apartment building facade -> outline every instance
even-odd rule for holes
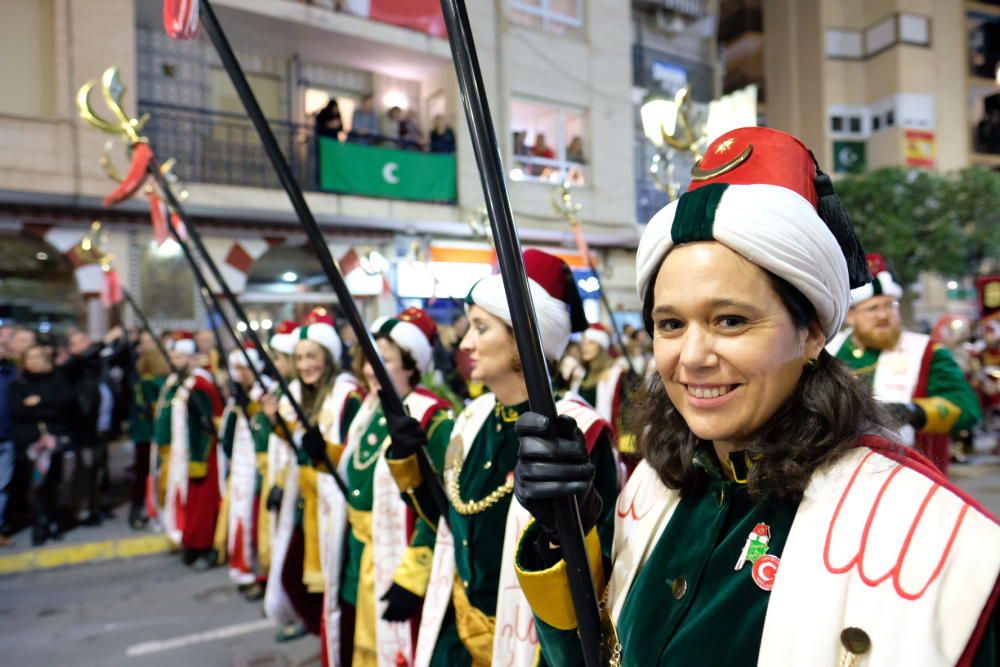
[[[150,114],[145,130],[160,159],[174,157],[186,208],[197,224],[214,259],[256,323],[264,330],[283,319],[295,317],[306,303],[335,303],[268,161],[207,38],[175,43],[163,34],[158,0],[15,0],[1,33],[0,84],[19,93],[0,100],[0,252],[19,265],[1,276],[0,290],[16,296],[0,317],[56,331],[76,320],[98,333],[110,323],[97,297],[103,279],[99,266],[79,265],[72,251],[96,219],[102,223],[101,248],[114,256],[113,266],[156,323],[167,326],[202,326],[205,314],[177,246],[151,244],[149,203],[141,195],[109,211],[100,202],[114,186],[97,162],[105,150],[122,169],[126,153],[76,116],[76,90],[112,65],[119,66],[129,115]],[[214,6],[335,257],[339,259],[367,317],[413,302],[436,308],[445,319],[474,279],[492,271],[489,241],[478,231],[483,195],[437,2],[407,2],[407,16],[381,12],[393,1],[332,3],[321,0],[215,0]],[[504,0],[468,6],[522,243],[560,253],[572,263],[582,287],[594,285],[565,218],[553,207],[554,186],[567,179],[614,308],[634,309],[635,184],[633,166],[630,11],[613,0]],[[455,133],[455,151],[432,153],[393,141],[348,141],[354,110],[370,95],[380,124],[394,106],[421,127],[425,139],[438,115]],[[316,111],[336,99],[345,125],[339,134],[317,133]],[[591,317],[601,316],[596,298],[590,299]]]

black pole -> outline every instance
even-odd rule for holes
[[[172,373],[176,374],[177,370],[172,363],[168,353],[158,335],[154,333],[149,324],[148,320],[128,290],[123,289],[123,294],[139,321],[140,327],[150,334],[158,350],[166,362]]]
[[[441,0],[448,35],[474,150],[479,168],[518,351],[526,382],[531,410],[549,418],[553,424],[557,415],[548,369],[544,356],[509,198],[501,158],[464,1],[460,0]],[[565,561],[585,664],[594,667],[598,664],[601,642],[600,616],[594,585],[590,573],[578,505],[575,497],[553,501],[561,549]]]
[[[371,366],[381,388],[380,397],[384,413],[388,416],[406,414],[405,407],[393,384],[376,345],[332,256],[320,229],[265,117],[214,12],[209,0],[202,0],[200,15],[202,23],[219,56],[221,63],[226,70],[257,133],[283,187],[287,193],[301,225],[314,248],[321,266],[336,295],[347,320],[355,334],[364,356]],[[421,451],[417,460],[440,515],[447,520],[449,507],[438,475],[425,452]]]
[[[309,429],[310,423],[300,405],[291,394],[284,378],[277,370],[256,333],[249,324],[248,318],[203,243],[197,230],[161,173],[158,161],[153,159],[148,170],[156,180],[168,203],[169,208],[181,218],[190,240],[194,242],[203,260],[245,326],[244,332],[256,348],[269,374],[273,374],[296,413],[304,429]],[[191,268],[203,297],[207,294],[224,325],[241,351],[258,384],[264,392],[268,391],[260,373],[254,365],[246,348],[237,337],[236,332],[217,297],[212,291],[188,244],[174,226],[168,222],[167,226],[175,240],[180,246]],[[324,451],[323,461],[341,492],[347,497],[347,487]],[[277,416],[278,424],[290,446],[297,450],[289,427],[279,412]]]

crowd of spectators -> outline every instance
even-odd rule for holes
[[[433,118],[433,126],[429,134],[425,134],[421,128],[416,110],[393,106],[380,116],[376,111],[374,97],[370,94],[365,94],[353,112],[349,130],[345,128],[344,121],[336,99],[331,98],[325,107],[315,115],[316,135],[354,143],[434,153],[453,153],[455,149],[455,134],[441,113]]]
[[[97,342],[84,332],[75,329],[63,340],[42,341],[29,329],[0,326],[0,546],[6,546],[19,522],[31,522],[33,544],[59,538],[66,525],[96,526],[110,514],[108,459],[108,442],[119,435],[130,408],[132,375],[131,348],[123,330],[118,326]]]

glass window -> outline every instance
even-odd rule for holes
[[[534,27],[561,34],[580,33],[584,27],[583,12],[583,0],[508,0],[508,16],[517,23]]]
[[[162,321],[193,320],[196,316],[194,297],[194,280],[183,256],[181,247],[171,238],[158,247],[151,239],[139,244],[140,283],[142,308],[149,319]]]
[[[567,179],[574,185],[585,184],[585,166],[589,160],[583,112],[536,102],[514,99],[511,103],[511,134],[513,145],[513,167],[509,173],[512,180],[558,183]]]
[[[881,122],[881,117],[877,114],[872,116],[872,130],[877,132],[880,128]]]
[[[885,122],[887,127],[891,127],[895,124],[894,111],[890,109],[886,114],[886,120]]]
[[[830,120],[831,122],[831,132],[842,132],[844,123],[843,122],[843,117],[839,116],[831,116]]]
[[[861,118],[857,116],[853,116],[849,118],[849,132],[856,134],[860,134],[862,130],[861,122]]]

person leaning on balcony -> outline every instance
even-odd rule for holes
[[[348,141],[363,143],[371,143],[379,133],[379,125],[378,118],[374,109],[374,97],[370,94],[364,94],[361,99],[359,107],[353,111],[351,128],[348,134]]]
[[[447,124],[447,120],[443,114],[437,114],[434,119],[433,127],[430,133],[429,140],[430,138],[429,150],[433,153],[455,153],[455,137],[453,129]]]
[[[383,117],[381,123],[381,139],[382,145],[392,148],[400,147],[400,132],[403,115],[402,109],[397,106],[392,106]]]
[[[410,109],[401,114],[401,119],[399,125],[400,143],[402,148],[410,150],[424,150],[425,140],[419,125],[416,110]]]
[[[798,139],[776,130],[753,127],[729,131],[711,144],[694,170],[691,188],[650,220],[637,249],[637,287],[658,373],[649,380],[640,428],[643,459],[617,499],[603,498],[615,510],[613,551],[590,550],[590,561],[605,615],[603,626],[611,665],[841,666],[878,667],[998,664],[997,599],[1000,568],[1000,528],[991,514],[952,486],[924,457],[891,439],[887,415],[842,363],[823,348],[837,334],[850,306],[850,288],[869,280],[865,257],[829,179]],[[593,474],[579,438],[556,436],[542,415],[526,413],[517,424],[520,444],[514,494],[536,517],[522,534],[516,559],[520,583],[534,611],[543,657],[559,666],[584,664],[552,513],[552,500],[577,497],[586,531],[596,524]],[[598,546],[591,529],[588,547]]]
[[[340,134],[343,130],[343,124],[341,114],[336,99],[331,98],[325,107],[316,114],[315,122],[317,135],[339,140]]]

